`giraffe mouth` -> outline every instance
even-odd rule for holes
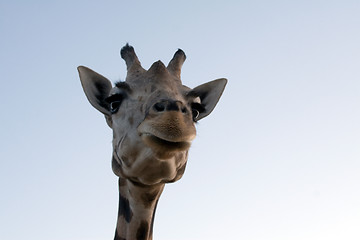
[[[189,141],[181,141],[177,142],[175,141],[171,141],[161,138],[150,133],[143,133],[142,132],[141,137],[146,144],[152,148],[159,151],[171,151],[169,152],[176,151],[181,151],[186,150],[190,148],[191,142]]]
[[[189,123],[187,118],[185,118],[181,112],[172,111],[168,111],[154,117],[149,117],[144,120],[138,127],[138,132],[144,143],[157,152],[169,152],[182,151],[187,150],[190,146],[192,141],[196,135],[196,131],[195,126],[192,121]]]

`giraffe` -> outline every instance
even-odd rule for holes
[[[210,114],[219,100],[228,80],[222,78],[206,83],[192,89],[182,84],[181,79],[181,68],[186,58],[185,53],[179,49],[166,67],[161,61],[155,62],[147,71],[143,68],[132,46],[127,44],[120,50],[120,55],[125,61],[127,68],[127,75],[125,81],[116,82],[114,88],[108,79],[88,68],[83,66],[78,67],[79,76],[85,94],[91,105],[104,115],[107,123],[113,132],[113,144],[112,170],[119,179],[119,198],[118,217],[114,240],[151,240],[152,236],[155,212],[158,201],[166,183],[175,182],[183,176],[187,161],[189,148],[196,135],[195,123]]]

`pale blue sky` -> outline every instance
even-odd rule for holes
[[[354,1],[159,1],[0,1],[0,69],[1,73],[0,178],[0,240],[94,240],[113,239],[116,221],[118,199],[117,180],[111,169],[111,132],[100,113],[91,107],[83,93],[76,69],[78,65],[88,66],[114,81],[126,78],[125,62],[119,57],[119,50],[127,41],[134,47],[145,69],[159,59],[167,63],[178,48],[184,49],[188,57],[182,72],[183,83],[191,87],[221,77],[228,77],[229,83],[221,100],[213,113],[198,124],[198,136],[192,147],[185,175],[179,182],[167,186],[160,200],[154,225],[154,240],[192,240],[235,239],[258,240],[360,240],[360,1]]]

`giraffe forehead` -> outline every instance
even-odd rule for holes
[[[188,92],[191,90],[189,87],[182,85],[180,81],[175,79],[172,77],[167,78],[162,76],[154,77],[144,79],[140,79],[133,81],[126,81],[130,88],[132,92],[139,96],[148,97],[155,94],[159,96],[171,98],[180,95],[184,96]]]
[[[178,82],[173,82],[172,79],[162,79],[150,79],[142,80],[127,82],[117,82],[114,87],[110,90],[109,96],[116,94],[127,93],[133,94],[146,97],[156,92],[160,94],[172,96],[170,95],[178,95],[176,94],[184,95],[191,90],[189,87],[185,86]]]

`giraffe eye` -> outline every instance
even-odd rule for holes
[[[199,115],[200,114],[198,110],[194,109],[192,109],[193,120],[194,119],[195,120]]]
[[[117,112],[120,106],[122,101],[113,101],[115,102],[111,102],[110,105],[110,112],[113,114]]]
[[[191,104],[192,114],[193,120],[196,121],[200,114],[201,113],[205,111],[205,107],[202,104],[194,102],[194,103]]]
[[[105,100],[109,105],[109,109],[111,113],[111,114],[115,114],[119,109],[123,100],[123,96],[120,94],[115,94],[105,99]]]

